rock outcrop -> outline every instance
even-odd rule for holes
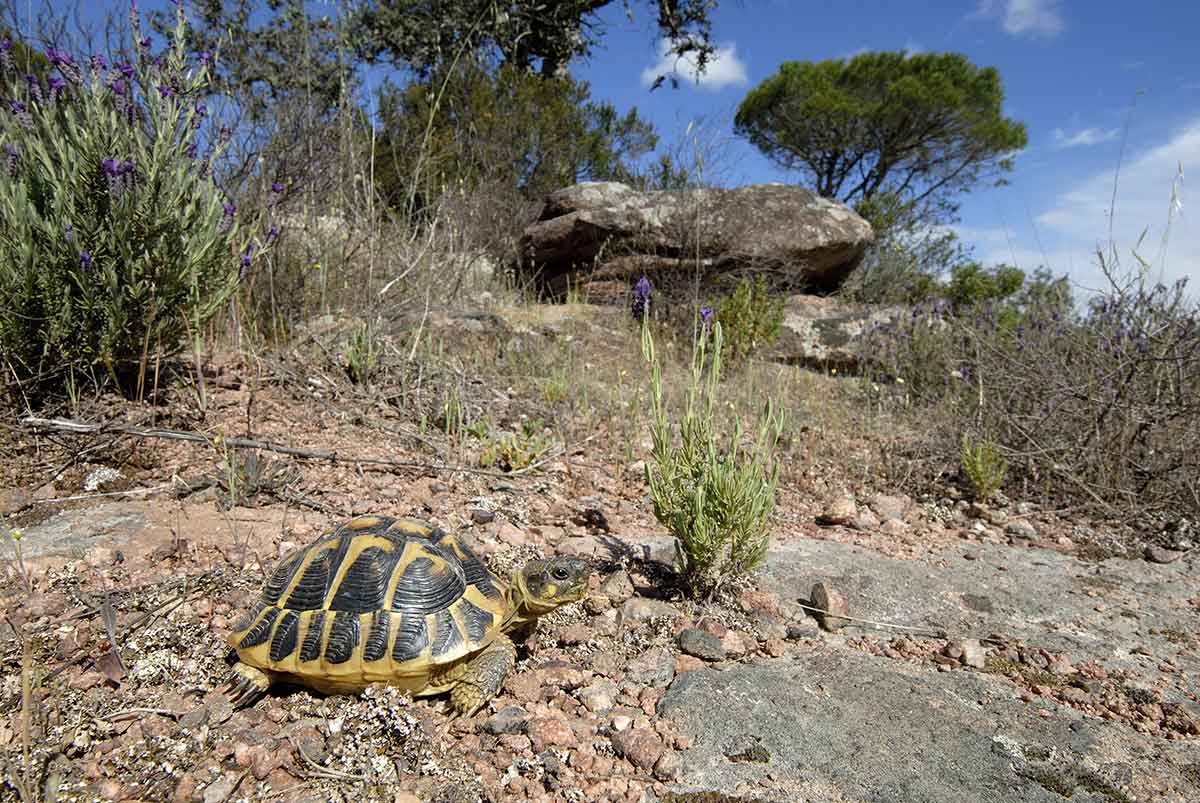
[[[904,310],[899,307],[868,305],[850,305],[831,298],[799,294],[792,294],[787,300],[778,337],[766,351],[764,356],[775,361],[825,370],[835,368],[845,371],[857,368],[863,356],[863,336],[876,326],[883,326],[895,321]]]
[[[650,276],[659,288],[674,278],[690,280],[699,272],[705,279],[747,272],[769,272],[783,287],[821,291],[836,289],[859,262],[875,236],[869,224],[846,205],[819,196],[804,187],[775,183],[723,189],[642,192],[616,182],[585,182],[549,194],[539,219],[526,228],[521,241],[522,275],[536,278],[538,287],[549,295],[562,295],[571,283],[590,300],[609,300],[624,293],[643,274]]]

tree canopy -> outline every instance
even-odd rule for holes
[[[427,81],[415,81],[402,88],[386,87],[380,96],[381,135],[376,179],[391,203],[399,202],[412,182],[417,180],[430,193],[443,186],[488,187],[506,186],[515,190],[525,199],[540,200],[548,191],[583,180],[633,180],[632,162],[652,150],[658,142],[653,126],[632,109],[622,116],[610,103],[593,101],[587,84],[568,77],[542,79],[508,63],[489,71],[469,62],[457,65],[448,75],[436,74]]]
[[[353,13],[355,36],[362,54],[370,60],[386,60],[404,64],[425,76],[438,65],[452,61],[459,49],[479,55],[488,52],[502,62],[546,76],[562,77],[572,60],[587,56],[600,38],[598,14],[615,0],[517,0],[500,4],[494,0],[363,0]],[[710,11],[716,0],[643,0],[656,12],[655,25],[670,43],[673,55],[694,54],[698,66],[703,69],[714,51],[710,41]],[[634,14],[634,0],[621,0],[630,19]]]
[[[790,61],[748,93],[736,113],[735,130],[781,167],[802,172],[819,194],[858,207],[875,223],[897,216],[944,220],[953,217],[958,207],[953,198],[985,180],[999,179],[1012,168],[1012,155],[1028,143],[1024,124],[1002,116],[1003,90],[999,74],[993,67],[980,68],[958,53],[865,52],[848,60]]]

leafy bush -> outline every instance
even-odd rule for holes
[[[502,431],[498,432],[488,432],[482,436],[484,444],[480,459],[480,465],[484,467],[496,467],[503,471],[516,471],[526,468],[545,455],[553,448],[554,442],[541,431],[543,426],[541,421],[524,421],[519,432]]]
[[[774,506],[779,468],[772,459],[782,431],[783,418],[768,398],[753,445],[745,447],[740,420],[735,426],[725,450],[718,447],[714,416],[724,340],[720,321],[702,327],[693,348],[691,374],[683,415],[679,427],[680,443],[675,445],[664,402],[661,371],[648,321],[642,323],[642,351],[651,368],[651,390],[653,451],[645,469],[656,518],[678,539],[677,559],[691,594],[712,597],[728,579],[756,568],[764,559],[769,541],[768,520]]]
[[[391,206],[407,211],[409,200],[428,205],[449,188],[461,187],[471,192],[499,194],[492,204],[527,203],[540,204],[546,193],[581,180],[632,180],[634,163],[658,144],[654,128],[633,109],[622,117],[611,104],[591,99],[589,86],[568,76],[547,78],[509,64],[492,69],[468,61],[400,89],[386,86],[380,96],[381,116],[386,125],[379,146],[375,181],[381,193]],[[486,221],[475,219],[472,224],[481,228]]]
[[[716,316],[723,332],[722,359],[734,366],[740,365],[759,349],[768,345],[778,336],[783,318],[784,298],[770,294],[765,275],[759,273],[753,281],[748,277],[742,277],[734,291],[717,305]]]
[[[140,392],[153,357],[171,357],[183,348],[185,334],[198,339],[202,327],[235,293],[240,276],[261,253],[239,220],[233,203],[224,198],[211,179],[210,166],[221,155],[223,144],[200,135],[206,119],[206,107],[194,99],[208,81],[210,58],[189,64],[183,45],[184,18],[180,10],[173,41],[164,53],[153,57],[142,39],[134,64],[110,64],[96,55],[85,69],[68,53],[51,49],[47,54],[57,73],[46,80],[27,80],[5,59],[3,78],[6,106],[0,118],[0,141],[6,169],[0,184],[0,320],[0,354],[6,374],[17,379],[28,397],[85,377],[98,388],[111,383],[125,393]]]

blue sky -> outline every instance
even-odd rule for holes
[[[719,0],[713,19],[713,37],[721,55],[698,83],[685,63],[677,65],[682,86],[649,91],[649,80],[660,69],[670,69],[655,31],[652,0],[629,0],[634,19],[626,17],[625,0],[614,0],[601,14],[602,41],[588,62],[574,65],[573,74],[590,82],[594,97],[611,101],[621,112],[632,106],[657,125],[664,147],[684,146],[689,134],[702,144],[707,180],[727,186],[766,181],[799,181],[799,175],[783,173],[732,132],[733,115],[745,93],[787,61],[847,57],[864,50],[954,51],[965,54],[974,64],[998,68],[1006,90],[1005,114],[1027,124],[1030,143],[1018,156],[1007,188],[980,188],[963,199],[962,220],[955,228],[985,264],[1008,262],[1030,271],[1041,265],[1071,277],[1081,294],[1104,285],[1094,250],[1107,242],[1115,173],[1120,170],[1112,232],[1123,266],[1135,266],[1131,251],[1145,230],[1139,253],[1152,263],[1151,279],[1190,277],[1192,295],[1200,293],[1200,203],[1192,204],[1187,181],[1200,185],[1200,21],[1200,2],[1179,0],[976,0],[911,2],[847,0],[835,4],[818,0]],[[96,5],[80,0],[85,16],[107,8],[128,9],[128,0],[110,0]],[[313,10],[338,9],[334,0],[312,0]],[[140,0],[142,9],[165,7],[165,0]],[[1170,237],[1164,253],[1162,239],[1169,218]]]
[[[1009,187],[980,189],[964,199],[959,234],[986,264],[1003,261],[1030,270],[1044,264],[1057,274],[1069,274],[1081,293],[1104,285],[1093,251],[1107,241],[1114,176],[1120,164],[1113,234],[1123,266],[1136,264],[1130,252],[1144,229],[1148,229],[1138,253],[1152,262],[1152,279],[1189,276],[1193,295],[1200,287],[1200,203],[1189,204],[1188,179],[1200,183],[1200,2],[965,0],[961,2],[817,2],[809,0],[721,0],[714,17],[713,36],[723,55],[703,79],[650,92],[646,81],[656,67],[670,69],[654,36],[650,3],[635,3],[632,23],[618,1],[605,11],[606,38],[589,63],[576,66],[574,73],[592,84],[593,95],[625,108],[634,106],[657,125],[665,142],[681,142],[689,121],[706,121],[692,129],[711,142],[708,162],[713,180],[725,184],[799,180],[776,168],[732,132],[732,118],[745,92],[774,72],[782,61],[846,57],[862,50],[954,51],[965,54],[974,64],[998,68],[1006,90],[1005,114],[1027,124],[1030,144],[1018,155]],[[1174,191],[1176,195],[1165,259],[1161,243]],[[687,79],[689,66],[681,64],[676,72]]]

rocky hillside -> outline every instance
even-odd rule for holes
[[[114,402],[81,411],[80,419],[111,422],[107,433],[73,434],[53,425],[12,422],[0,512],[21,539],[6,542],[2,618],[4,799],[226,801],[771,801],[947,802],[952,801],[1192,802],[1200,798],[1200,583],[1194,546],[1185,534],[1168,544],[1133,553],[1104,524],[1014,500],[973,507],[946,489],[917,497],[854,484],[850,471],[824,463],[815,431],[799,432],[790,452],[766,566],[710,603],[694,603],[680,592],[671,541],[653,516],[639,463],[646,449],[619,414],[606,418],[581,404],[549,401],[548,385],[485,373],[488,360],[452,352],[465,408],[487,411],[494,427],[515,431],[556,403],[543,448],[519,467],[482,461],[483,445],[422,420],[395,395],[428,387],[413,380],[360,388],[338,377],[316,349],[255,364],[234,356],[213,358],[207,411],[201,417],[182,397],[157,410]],[[503,575],[533,554],[587,555],[598,570],[590,597],[542,621],[497,700],[473,719],[447,726],[443,703],[379,688],[355,699],[280,688],[248,710],[234,712],[220,688],[229,672],[224,637],[276,559],[347,516],[373,511],[426,517],[463,534]],[[630,391],[640,380],[629,343],[602,322],[579,320],[573,360],[597,382]],[[475,333],[525,361],[573,315],[559,307],[552,319],[503,315],[502,332]],[[807,389],[809,402],[837,393],[837,380],[824,379]],[[835,437],[846,455],[861,447],[850,430]],[[333,353],[337,338],[313,335]]]

